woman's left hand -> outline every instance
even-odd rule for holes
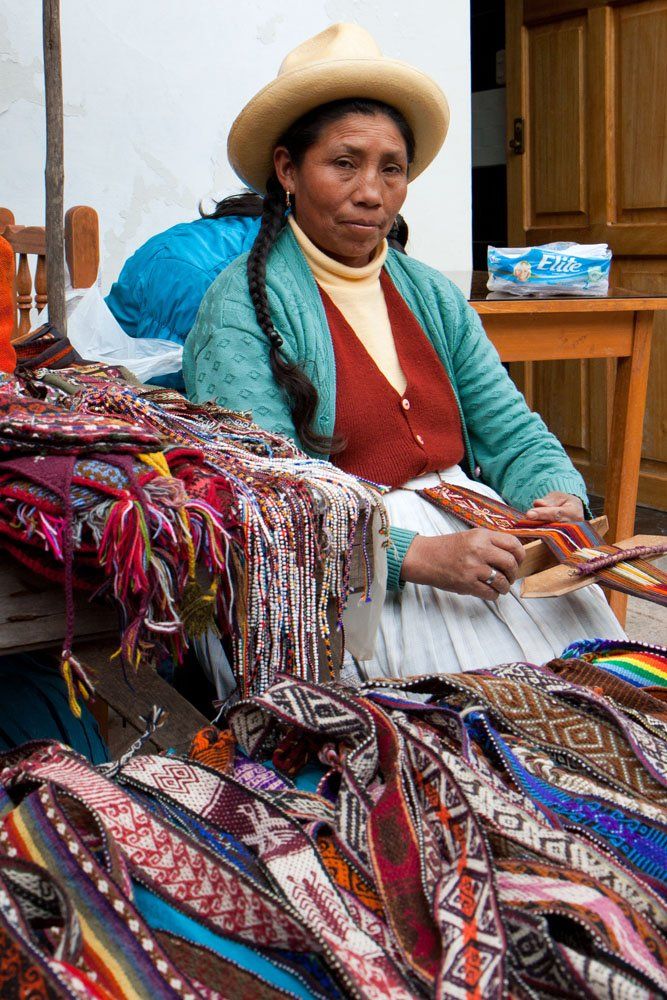
[[[540,522],[564,522],[581,521],[585,519],[583,503],[579,497],[560,492],[551,492],[543,497],[534,500],[532,508],[527,511],[526,518]]]

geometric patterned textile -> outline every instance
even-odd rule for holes
[[[439,508],[471,525],[507,533],[523,539],[541,539],[559,563],[566,563],[572,567],[572,576],[580,578],[588,573],[601,585],[663,605],[667,605],[667,574],[639,557],[626,560],[618,558],[622,550],[614,546],[605,544],[591,525],[585,521],[566,523],[557,522],[537,525],[523,516],[522,512],[502,502],[476,493],[472,490],[442,482],[435,487],[418,491],[421,496]],[[650,552],[641,553],[638,549],[636,557]],[[614,561],[605,557],[616,557]]]
[[[597,682],[600,669],[585,661],[561,659],[543,668],[517,662],[465,674],[374,681],[355,689],[280,676],[268,689],[228,709],[222,730],[206,729],[193,742],[193,756],[127,755],[115,770],[104,773],[58,743],[32,743],[1,756],[0,893],[1,996],[18,996],[27,976],[38,985],[35,996],[222,998],[433,998],[461,1000],[614,997],[623,1000],[667,996],[667,735],[660,698],[612,677],[609,692]]]
[[[40,453],[48,441],[48,451],[53,454],[103,452],[107,451],[124,452],[156,451],[161,448],[160,436],[141,423],[103,417],[96,414],[79,414],[71,412],[50,402],[22,395],[20,379],[5,374],[0,382],[0,451],[4,453],[23,454]]]
[[[452,937],[440,936],[437,979],[444,996],[494,995],[494,971],[504,967],[504,988],[525,996],[588,996],[580,971],[585,967],[618,996],[660,996],[667,986],[663,964],[665,953],[667,871],[652,861],[667,845],[667,816],[663,796],[664,783],[657,780],[631,718],[623,718],[616,706],[592,692],[589,701],[579,699],[579,688],[552,675],[551,682],[559,697],[528,683],[544,676],[539,668],[517,664],[520,681],[512,681],[512,667],[467,674],[374,682],[353,693],[342,688],[281,681],[257,698],[231,709],[227,718],[243,749],[262,758],[288,734],[301,734],[312,755],[314,734],[320,731],[320,760],[336,771],[337,838],[378,890],[391,931],[413,971],[419,937],[407,953],[400,919],[409,913],[423,936],[428,918],[408,899],[411,831],[415,829],[420,891],[429,893],[431,914],[438,913],[436,900],[442,900],[443,930],[450,924]],[[494,719],[494,730],[571,774],[581,796],[599,803],[598,811],[561,817],[534,796],[535,784],[518,785],[512,773],[501,779],[497,752],[487,735],[465,724],[473,709]],[[510,895],[510,881],[498,882],[499,871],[522,860],[543,862],[519,895]],[[590,826],[611,815],[610,836],[619,836],[622,815],[627,816],[627,849],[612,853]],[[401,844],[401,880],[392,899],[392,876],[383,883],[383,844],[393,851]],[[557,891],[562,924],[544,921],[555,872],[562,878]],[[465,885],[466,915],[475,915],[474,928],[467,931],[454,902]],[[451,895],[445,892],[444,858],[455,859],[454,863]],[[405,700],[403,690],[430,694],[428,704]],[[468,828],[460,824],[454,789],[468,812]],[[392,752],[399,763],[401,780],[398,790],[392,783]],[[375,829],[371,821],[384,801],[392,804]],[[667,745],[650,744],[653,759],[661,759]],[[363,800],[356,809],[339,801],[348,797]],[[591,928],[584,951],[581,927]],[[476,877],[485,895],[475,896]],[[611,920],[601,937],[606,912]],[[465,971],[466,987],[456,978]],[[476,980],[482,968],[488,979]],[[372,788],[371,803],[363,795]]]

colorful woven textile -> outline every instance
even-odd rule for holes
[[[220,732],[212,726],[201,730],[194,736],[190,751],[192,759],[222,773],[228,773],[233,767],[235,746],[232,734],[227,730]]]
[[[599,566],[595,573],[596,581],[607,587],[663,605],[667,605],[667,574],[643,559],[619,560],[609,566],[604,557],[611,555],[618,556],[622,551],[614,546],[606,545],[591,525],[585,522],[557,523],[536,525],[515,508],[465,488],[442,482],[435,487],[419,491],[420,495],[441,509],[472,525],[496,531],[503,531],[521,538],[543,540],[558,562],[571,564],[573,576],[580,576],[585,567]]]
[[[16,350],[17,360],[17,370],[22,373],[40,368],[46,368],[53,370],[71,366],[83,362],[80,356],[66,336],[48,322],[42,326],[24,335],[16,340],[14,345]]]
[[[465,961],[471,995],[494,995],[489,981],[475,993],[473,969],[489,969],[488,958],[479,961],[492,938],[475,939],[482,928],[490,932],[494,904],[503,915],[496,927],[498,955],[505,955],[506,982],[546,995],[588,996],[578,970],[590,961],[590,954],[580,953],[582,920],[589,920],[594,941],[600,916],[612,906],[630,906],[632,926],[620,939],[616,922],[612,965],[604,955],[610,939],[595,954],[612,990],[637,990],[643,997],[666,988],[662,959],[653,960],[666,943],[652,928],[655,921],[665,931],[667,912],[652,891],[660,874],[663,894],[667,875],[659,860],[667,827],[667,813],[640,795],[631,795],[626,827],[632,845],[614,858],[597,847],[589,813],[559,818],[551,806],[544,807],[527,787],[518,788],[512,776],[507,784],[497,777],[497,751],[486,734],[481,743],[471,725],[461,725],[485,690],[493,716],[514,727],[520,719],[509,710],[516,698],[501,698],[505,680],[501,670],[498,685],[485,688],[494,672],[455,678],[470,682],[449,690],[445,677],[402,682],[376,682],[360,694],[285,682],[230,712],[230,721],[243,748],[263,756],[289,726],[310,744],[319,732],[321,758],[333,764],[337,790],[337,833],[346,852],[379,889],[393,935],[402,940],[401,922],[409,912],[423,935],[427,929],[416,905],[403,894],[409,883],[410,830],[417,831],[421,891],[444,889],[442,869],[435,864],[439,851],[464,849],[471,874],[458,861],[451,894],[445,894],[447,915],[459,932],[450,938],[452,953],[437,948],[442,995],[457,995],[455,970]],[[591,762],[600,763],[596,742],[605,742],[606,729],[597,722],[597,706],[592,710],[573,709],[570,743],[578,746],[581,762],[567,761],[588,794],[601,796],[597,818],[611,816],[610,838],[617,836],[621,824],[613,817],[615,782],[610,774],[603,785],[591,777]],[[391,788],[391,768],[382,755],[380,732],[389,719],[400,745],[401,784],[408,795],[408,813],[397,812],[400,797],[386,813],[387,828],[374,830],[371,819]],[[524,898],[509,895],[510,883],[496,881],[501,859],[543,857],[546,867],[526,890]],[[474,827],[457,829],[458,813],[451,792],[442,800],[437,792],[437,772],[448,772],[492,848],[485,873]],[[572,872],[557,889],[560,911],[569,918],[557,933],[544,922],[533,920],[549,891],[550,865],[565,865]],[[475,878],[486,895],[486,920],[478,910],[474,932],[463,933],[455,895],[465,887],[466,914],[473,914]],[[382,883],[382,844],[390,846],[389,862],[400,848],[400,878]],[[655,817],[650,834],[641,845],[634,836],[640,815]],[[521,742],[544,749],[542,716],[529,737],[524,729]],[[403,700],[401,689],[432,692],[430,705]],[[582,902],[576,880],[599,883],[597,898],[592,893]],[[413,943],[404,958],[413,968],[418,952]],[[631,858],[645,861],[652,871],[642,874]],[[565,717],[555,709],[563,735],[569,733]],[[583,729],[580,745],[573,735],[575,725]],[[561,757],[560,747],[554,747],[555,760]]]
[[[73,654],[73,588],[114,597],[121,619],[120,661],[127,672],[136,669],[141,658],[150,662],[166,657],[180,662],[188,643],[208,632],[223,634],[232,652],[234,672],[241,694],[262,690],[281,669],[300,677],[317,677],[321,659],[321,640],[332,667],[331,627],[340,627],[349,587],[351,541],[359,531],[366,560],[366,595],[372,580],[366,549],[371,521],[377,514],[382,532],[387,530],[380,492],[325,463],[307,459],[289,442],[261,430],[246,417],[210,405],[194,406],[177,393],[132,385],[101,375],[99,365],[7,379],[0,386],[0,444],[13,452],[0,465],[0,529],[8,552],[35,572],[63,583],[68,595],[68,633],[63,652],[63,672],[69,684],[73,711],[77,711],[76,690],[87,693],[89,684]]]
[[[547,663],[548,668],[570,682],[582,685],[605,695],[634,718],[640,720],[642,724],[648,727],[660,726],[660,735],[667,735],[667,704],[653,696],[662,689],[655,687],[640,687],[586,660],[577,658],[560,658]]]
[[[155,451],[161,448],[161,437],[143,424],[123,419],[105,418],[97,414],[76,414],[44,400],[22,395],[20,379],[5,375],[0,384],[0,452],[15,454],[85,454],[109,451],[137,453],[143,451]]]
[[[118,454],[100,455],[94,453],[88,458],[47,454],[0,461],[0,533],[5,541],[5,550],[37,574],[62,583],[65,588],[67,629],[63,651],[63,673],[70,687],[71,709],[78,711],[72,680],[73,672],[83,694],[89,684],[72,653],[74,630],[73,588],[95,593],[102,589],[112,594],[121,618],[121,661],[125,669],[136,670],[140,656],[151,658],[163,652],[180,659],[188,634],[182,606],[194,588],[196,562],[224,583],[226,567],[224,556],[225,527],[217,513],[198,502],[189,503],[180,483],[163,482],[155,470],[158,455],[138,457]]]
[[[24,967],[36,968],[46,985],[38,996],[261,998],[435,998],[460,1000],[617,997],[650,1000],[667,992],[667,733],[637,720],[638,710],[547,668],[516,663],[468,674],[373,682],[360,690],[281,677],[272,687],[228,710],[225,729],[198,733],[191,757],[136,755],[102,773],[59,744],[42,742],[0,756],[0,787],[5,797],[0,823],[0,915],[22,912],[21,934],[3,943],[13,959],[5,975],[6,995],[17,995]],[[4,878],[3,856],[29,873],[31,881]],[[89,992],[66,993],[66,971],[77,973]],[[33,931],[48,921],[68,928],[67,934],[40,936]],[[298,786],[301,770],[320,773],[307,791]],[[556,661],[581,666],[577,679],[593,680],[584,661]],[[265,762],[271,757],[287,767],[295,780]]]
[[[590,663],[635,687],[641,688],[651,686],[667,687],[667,647],[653,646],[627,641],[591,639],[572,644],[561,654],[564,659],[576,658]]]

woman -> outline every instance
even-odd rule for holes
[[[251,251],[229,267],[208,290],[185,348],[184,373],[189,397],[252,412],[259,424],[294,438],[312,455],[327,455],[345,470],[394,487],[386,501],[392,523],[388,586],[374,658],[363,663],[364,675],[400,675],[476,668],[514,658],[545,662],[577,636],[623,634],[600,592],[591,590],[558,600],[521,602],[515,582],[522,557],[521,543],[502,533],[466,528],[416,495],[414,491],[444,479],[505,499],[536,521],[583,519],[586,487],[562,448],[514,388],[474,313],[454,286],[437,271],[388,249],[386,239],[404,202],[408,184],[436,157],[450,122],[447,101],[435,83],[417,70],[383,56],[368,33],[356,25],[334,25],[288,54],[277,77],[249,102],[232,126],[228,147],[230,162],[242,180],[265,195],[261,227]]]

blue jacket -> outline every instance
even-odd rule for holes
[[[259,218],[233,217],[219,219],[202,219],[177,225],[149,239],[125,263],[118,279],[113,285],[105,302],[128,336],[140,338],[160,338],[183,344],[195,321],[198,309],[206,291],[218,275],[236,258],[251,247],[259,228]],[[182,374],[155,380],[176,388],[183,388]]]

